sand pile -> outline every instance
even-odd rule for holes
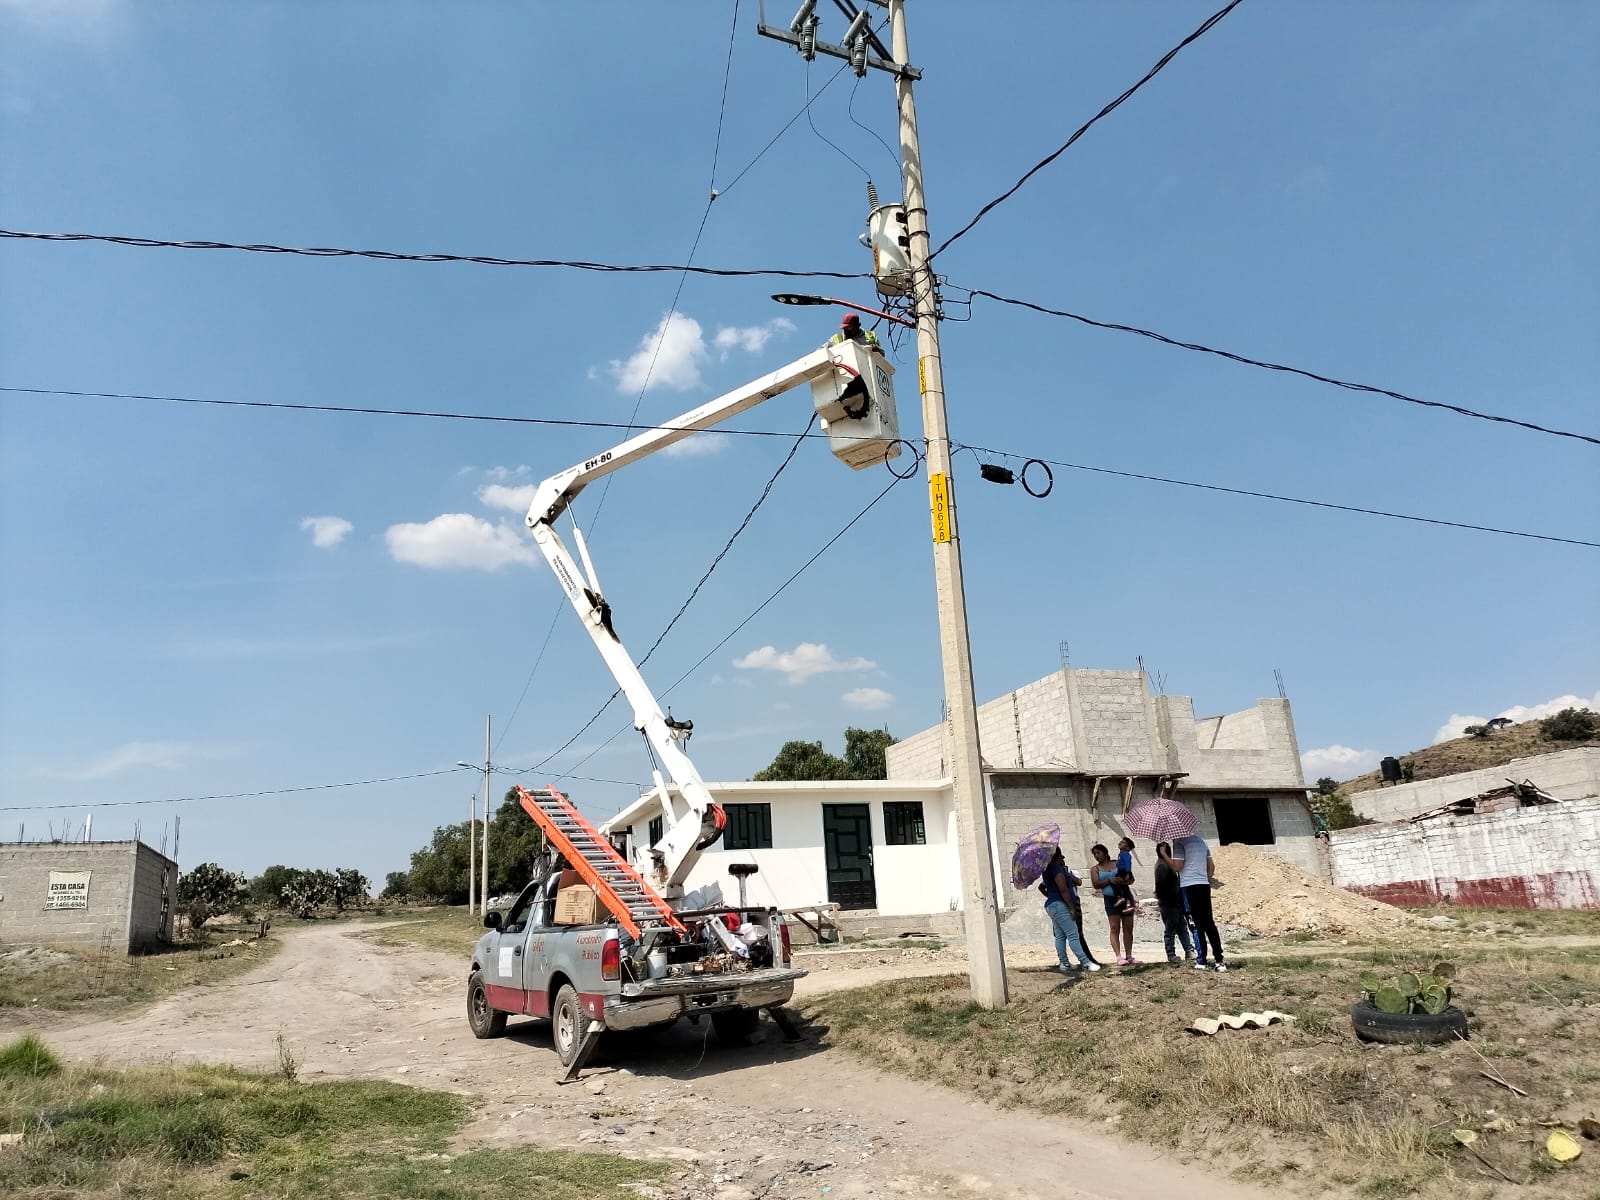
[[[1237,844],[1213,848],[1216,878],[1224,884],[1213,891],[1214,914],[1218,922],[1240,926],[1264,936],[1277,936],[1291,932],[1314,932],[1354,937],[1379,937],[1396,935],[1414,927],[1414,918],[1403,910],[1335,887],[1275,855]]]

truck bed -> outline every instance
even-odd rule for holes
[[[732,988],[755,988],[793,982],[807,975],[806,970],[790,967],[773,967],[757,970],[716,974],[707,974],[624,983],[621,994],[628,999],[639,999],[695,993],[723,991]]]

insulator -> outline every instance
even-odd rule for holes
[[[879,206],[879,200],[874,183],[869,179],[866,185],[867,195],[869,206],[869,212],[876,210]]]
[[[857,77],[864,77],[867,73],[867,42],[865,36],[861,36],[851,47],[851,65]]]
[[[799,33],[799,50],[803,58],[809,62],[814,60],[816,52],[817,27],[819,23],[818,18],[813,16],[805,22]]]

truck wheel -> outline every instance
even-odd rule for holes
[[[750,1008],[720,1011],[712,1014],[712,1023],[720,1042],[729,1046],[746,1046],[759,1028],[759,1009]]]
[[[484,1039],[502,1036],[506,1025],[507,1014],[493,1009],[489,1006],[486,987],[481,972],[474,970],[470,976],[467,997],[467,1015],[470,1028],[476,1038]]]
[[[557,993],[551,1012],[551,1024],[554,1047],[563,1066],[570,1066],[576,1057],[585,1031],[588,1026],[588,1018],[581,1005],[577,994],[571,983],[563,983]]]

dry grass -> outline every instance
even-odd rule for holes
[[[117,951],[73,948],[43,948],[36,954],[0,969],[0,1015],[7,1010],[68,1011],[97,1010],[152,1002],[183,987],[215,985],[269,958],[281,944],[272,936],[257,940],[255,926],[243,929],[207,927],[207,945],[178,945],[153,954],[129,955]],[[243,945],[222,944],[237,938],[245,941]]]
[[[1535,720],[1513,725],[1485,738],[1465,737],[1442,742],[1398,757],[1414,764],[1414,781],[1428,780],[1462,772],[1500,766],[1514,759],[1534,756],[1587,746],[1600,745],[1600,740],[1578,741],[1545,741],[1539,734],[1539,722]],[[1343,783],[1340,789],[1347,797],[1379,786],[1381,778],[1379,771],[1372,771]]]
[[[516,1149],[450,1154],[450,1140],[466,1120],[468,1104],[464,1097],[376,1082],[299,1083],[275,1076],[245,1074],[222,1068],[114,1070],[94,1069],[0,1075],[0,1131],[24,1135],[20,1144],[0,1151],[0,1195],[19,1200],[143,1196],[195,1200],[221,1200],[225,1197],[270,1197],[297,1200],[336,1196],[362,1200],[406,1196],[443,1200],[581,1200],[637,1196],[637,1185],[662,1179],[664,1168],[607,1155]]]
[[[381,945],[396,946],[413,946],[440,951],[463,957],[467,955],[484,931],[481,917],[475,916],[458,907],[442,907],[397,912],[395,918],[360,935]]]
[[[1070,980],[1049,972],[1013,970],[1011,1007],[990,1013],[972,1003],[963,977],[908,980],[824,997],[807,1006],[810,1019],[827,1027],[826,1040],[900,1072],[976,1093],[997,1103],[1115,1123],[1139,1138],[1229,1163],[1242,1175],[1298,1192],[1337,1186],[1371,1197],[1467,1195],[1483,1169],[1450,1139],[1455,1127],[1480,1129],[1479,1151],[1514,1177],[1527,1179],[1542,1121],[1600,1114],[1600,1022],[1600,949],[1547,950],[1497,946],[1450,953],[1461,969],[1457,996],[1472,1018],[1472,1042],[1433,1047],[1383,1047],[1360,1044],[1351,1033],[1349,1014],[1362,968],[1411,965],[1432,955],[1404,948],[1317,947],[1316,952],[1263,954],[1224,976],[1159,966]],[[1198,1038],[1182,1031],[1193,1018],[1269,1007],[1296,1014],[1296,1025]],[[1535,1177],[1517,1193],[1528,1198],[1586,1195],[1600,1184],[1600,1153],[1554,1175]],[[1523,1098],[1480,1076],[1480,1054],[1529,1095]],[[1512,1122],[1511,1129],[1484,1129],[1492,1113]]]

